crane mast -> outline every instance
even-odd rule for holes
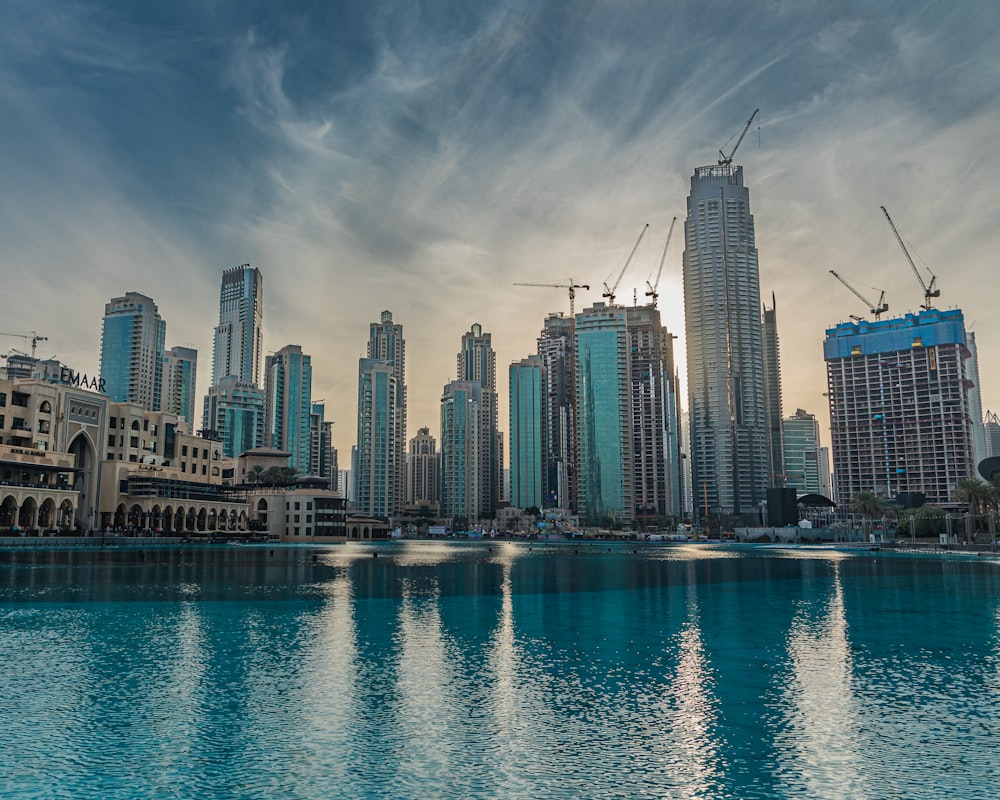
[[[888,311],[889,307],[885,300],[885,292],[881,290],[881,294],[877,304],[873,304],[858,291],[845,279],[833,270],[829,270],[830,273],[869,308],[869,312],[874,316],[875,320],[878,320],[882,314]]]
[[[720,158],[718,162],[719,166],[727,166],[731,164],[734,156],[759,110],[758,107],[752,114],[745,124],[734,146],[728,156],[720,149],[719,154]]]
[[[41,336],[35,331],[31,331],[29,334],[13,333],[4,333],[0,332],[0,336],[6,336],[20,338],[31,342],[31,357],[34,361],[38,342],[47,341],[49,337]]]
[[[607,282],[603,282],[605,291],[602,293],[602,297],[608,298],[611,305],[614,304],[617,289],[645,233],[650,224],[646,223],[639,235],[637,240],[633,246],[613,286],[609,288]]]
[[[652,304],[655,308],[659,295],[657,291],[665,260],[673,232],[677,217],[675,215],[671,222],[667,238],[660,261],[655,280],[651,285],[647,279],[647,285],[648,289],[645,293],[645,295],[652,298]]]
[[[885,206],[880,206],[896,239],[915,275],[924,293],[924,304],[920,307],[926,310],[933,308],[932,299],[940,296],[940,290],[936,288],[936,276],[931,272],[931,280],[929,284],[925,282],[921,275],[890,216]]]

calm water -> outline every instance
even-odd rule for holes
[[[5,551],[0,558],[0,798],[606,798],[992,798],[1000,795],[1000,562],[991,559],[914,557],[893,554],[674,547],[413,543],[321,548]]]

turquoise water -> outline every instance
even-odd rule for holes
[[[322,548],[232,547],[156,550],[0,551],[0,798],[765,798],[994,798],[1000,786],[1000,562],[989,558],[943,558],[882,553],[654,546],[399,543]]]

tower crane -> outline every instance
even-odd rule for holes
[[[31,333],[25,334],[0,332],[0,336],[9,336],[23,339],[31,342],[31,356],[34,360],[38,342],[47,341],[49,337],[41,336],[34,331],[29,332]]]
[[[874,315],[875,320],[878,320],[882,314],[888,311],[889,307],[885,300],[885,292],[881,291],[880,297],[877,304],[873,304],[851,285],[848,281],[833,270],[828,271],[869,308],[869,312]]]
[[[931,275],[931,279],[929,284],[925,282],[911,256],[892,220],[885,206],[880,206],[900,246],[920,285],[924,292],[924,304],[920,307],[926,310],[933,308],[932,299],[940,296],[940,290],[936,288],[936,276],[928,269]]]
[[[718,163],[721,166],[727,166],[731,164],[734,156],[738,148],[742,142],[749,128],[759,111],[758,107],[752,114],[745,124],[736,142],[728,156],[720,149],[719,154],[720,157]]]
[[[576,283],[573,278],[569,278],[568,282],[560,283],[514,283],[513,286],[528,286],[537,287],[560,288],[568,289],[569,296],[571,317],[575,317],[575,289],[581,289],[590,290],[590,285]]]
[[[649,226],[646,222],[635,244],[629,254],[613,286],[609,288],[607,282],[603,282],[605,291],[602,293],[602,297],[608,298],[612,306],[615,301],[616,291],[645,233]]]
[[[667,238],[660,261],[659,266],[654,283],[651,285],[647,279],[647,285],[648,289],[644,295],[652,298],[652,304],[655,308],[659,296],[657,290],[660,279],[677,217],[675,215],[671,222]]]

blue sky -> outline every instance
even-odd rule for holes
[[[314,398],[324,398],[344,460],[354,439],[357,369],[370,323],[388,308],[407,336],[410,434],[426,424],[436,435],[441,387],[454,376],[460,337],[476,321],[493,334],[503,396],[508,364],[529,354],[547,311],[569,311],[565,291],[511,286],[518,281],[583,281],[577,307],[595,301],[647,221],[651,227],[617,293],[621,302],[643,293],[674,215],[682,222],[692,169],[711,162],[757,107],[762,110],[739,150],[755,214],[763,296],[777,295],[787,415],[802,406],[827,421],[822,341],[827,328],[865,309],[827,273],[833,268],[873,296],[885,288],[892,313],[916,309],[923,296],[878,207],[885,204],[915,252],[938,276],[941,308],[961,307],[978,335],[985,407],[1000,410],[997,196],[1000,173],[1000,6],[993,2],[750,2],[434,2],[56,2],[8,0],[0,8],[0,242],[2,331],[48,335],[38,349],[90,374],[97,371],[103,303],[130,290],[153,296],[167,324],[167,344],[194,346],[200,352],[200,395],[208,384],[221,271],[248,262],[265,273],[265,350],[299,343],[314,359]],[[682,228],[678,225],[660,284],[660,305],[683,362]],[[23,349],[23,341],[5,336],[0,347]]]

